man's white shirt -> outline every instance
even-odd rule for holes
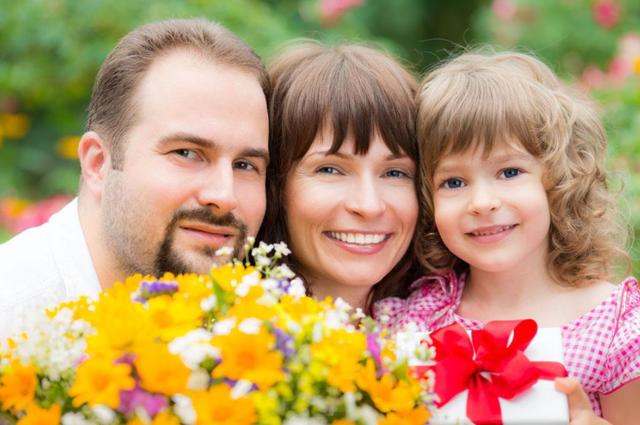
[[[51,217],[48,222],[40,226],[26,230],[0,246],[0,338],[11,334],[21,327],[24,318],[40,309],[54,305],[60,301],[76,298],[82,295],[97,295],[101,289],[80,223],[78,212],[78,203],[76,198]]]

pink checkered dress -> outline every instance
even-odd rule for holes
[[[570,375],[580,380],[589,397],[595,413],[601,417],[602,413],[598,395],[611,393],[630,381],[640,378],[640,291],[637,280],[633,278],[627,278],[604,300],[597,306],[576,320],[562,327],[563,346],[565,365]],[[441,276],[432,275],[421,278],[412,284],[412,292],[408,299],[390,298],[384,299],[374,305],[374,317],[380,318],[383,314],[390,317],[389,327],[393,330],[399,330],[409,323],[416,323],[420,331],[432,331],[457,321],[468,329],[479,329],[483,326],[481,322],[464,318],[457,315],[465,280],[464,275],[459,278],[452,272]]]

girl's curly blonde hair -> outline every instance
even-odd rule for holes
[[[549,272],[556,281],[572,285],[609,279],[619,259],[629,260],[625,250],[626,228],[619,224],[616,209],[616,198],[609,190],[604,166],[607,144],[605,132],[594,107],[579,95],[568,90],[545,64],[531,56],[515,52],[492,53],[464,53],[436,68],[425,77],[417,96],[419,107],[417,124],[422,181],[419,192],[421,212],[416,239],[416,250],[420,262],[431,271],[438,271],[449,268],[462,269],[468,266],[448,250],[439,235],[434,220],[433,177],[436,167],[443,156],[480,147],[486,155],[497,142],[516,138],[528,152],[540,159],[545,168],[544,179],[551,215],[548,263]]]

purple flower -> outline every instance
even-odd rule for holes
[[[152,281],[154,282],[143,281],[138,289],[135,299],[135,301],[143,303],[152,298],[156,296],[167,294],[172,294],[178,291],[179,287],[176,282],[172,282]]]
[[[294,354],[295,348],[293,342],[293,337],[282,330],[274,326],[273,332],[276,337],[276,349],[283,353],[286,359],[290,357]]]
[[[372,333],[367,335],[366,342],[367,340],[367,349],[373,358],[376,363],[377,367],[380,371],[379,373],[381,374],[383,370],[382,360],[381,355],[381,348],[379,344],[378,337],[378,333]]]
[[[157,394],[152,394],[143,390],[137,385],[133,390],[124,390],[120,392],[120,406],[119,410],[125,414],[129,414],[135,411],[138,407],[142,407],[146,411],[149,416],[154,417],[157,413],[166,408],[168,404],[165,396]]]

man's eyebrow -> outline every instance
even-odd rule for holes
[[[160,144],[166,144],[176,142],[186,142],[194,144],[206,149],[215,149],[219,146],[212,140],[191,134],[187,133],[176,133],[165,137],[160,140]],[[269,162],[269,155],[268,150],[259,148],[246,148],[240,152],[240,156],[247,157],[259,158],[263,160],[268,164]]]
[[[216,148],[216,144],[214,141],[202,137],[187,133],[176,133],[164,137],[160,140],[159,144],[166,144],[176,142],[184,141],[200,146],[204,148],[212,149]]]
[[[269,154],[267,150],[266,149],[256,148],[248,148],[242,151],[241,150],[240,156],[245,157],[252,157],[262,159],[267,165],[269,162]]]

